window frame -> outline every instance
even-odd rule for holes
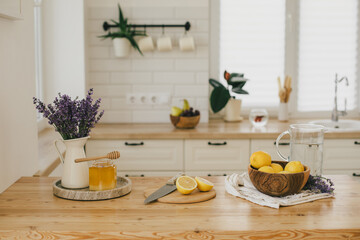
[[[289,117],[301,119],[310,118],[331,118],[331,111],[301,112],[297,110],[298,80],[298,75],[299,31],[299,20],[300,0],[285,0],[285,15],[285,58],[284,75],[288,75],[292,76],[292,93],[289,102]],[[209,74],[210,78],[218,79],[220,75],[220,61],[219,57],[220,45],[220,0],[210,1],[210,49],[210,70]],[[358,4],[358,19],[357,23],[358,27],[357,72],[356,76],[357,88],[357,107],[353,110],[347,112],[348,114],[341,118],[355,118],[360,116],[360,4]],[[278,107],[268,107],[267,109],[269,113],[270,117],[277,117]],[[242,115],[248,116],[251,108],[249,107],[242,107]],[[221,117],[222,113],[218,114],[215,114],[211,112],[209,117],[214,118]],[[211,93],[211,87],[208,92]],[[276,84],[275,79],[274,80],[274,84]]]

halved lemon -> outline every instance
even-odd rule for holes
[[[183,194],[189,194],[195,190],[197,186],[197,182],[192,178],[188,176],[182,176],[178,178],[177,178],[176,182],[176,186],[178,191]]]
[[[214,184],[207,180],[203,178],[196,176],[195,179],[197,183],[197,186],[200,191],[209,191],[213,188]]]

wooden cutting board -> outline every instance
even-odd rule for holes
[[[176,190],[173,192],[157,200],[158,202],[167,203],[178,203],[182,204],[187,203],[195,203],[209,200],[215,197],[216,193],[215,189],[213,189],[207,192],[201,192],[197,189],[195,189],[191,194],[187,195],[182,194]],[[158,189],[159,188],[152,188],[144,191],[144,194],[146,198]]]

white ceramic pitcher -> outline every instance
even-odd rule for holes
[[[75,159],[80,158],[86,158],[84,148],[86,142],[89,137],[87,137],[79,138],[75,139],[65,140],[60,139],[55,141],[54,145],[60,157],[63,167],[61,185],[66,188],[74,188],[72,189],[80,188],[84,188],[89,186],[89,173],[88,166],[87,162],[75,163]],[[57,142],[62,142],[66,147],[65,157],[64,159],[60,151],[57,146]]]

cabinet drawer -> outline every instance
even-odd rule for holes
[[[277,153],[276,145],[274,144],[276,140],[251,140],[251,145],[250,156],[253,152],[260,151],[264,151],[270,154],[273,161],[274,160],[278,160],[282,161],[282,160]],[[290,152],[289,140],[283,139],[285,140],[280,141],[279,144],[279,149],[282,154],[286,157],[289,156]]]
[[[360,170],[360,145],[354,143],[360,141],[359,139],[346,139],[336,140],[328,139],[324,141],[323,158],[323,169],[328,170]]]
[[[244,170],[247,168],[249,155],[249,140],[185,140],[185,171],[199,170],[203,171],[212,170]]]
[[[100,156],[112,151],[116,150],[120,152],[120,159],[116,160],[118,171],[139,171],[144,170],[163,171],[170,170],[183,171],[183,140],[89,140],[86,146],[86,152],[88,157],[96,156]]]

